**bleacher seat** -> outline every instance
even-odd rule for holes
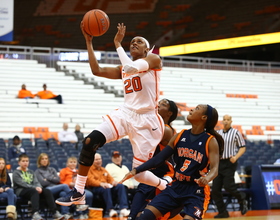
[[[108,86],[116,86],[120,81],[109,80],[93,76],[90,72],[88,63],[70,62],[56,63],[61,66],[61,71],[57,71],[53,68],[49,68],[35,61],[13,60],[6,59],[7,65],[0,65],[0,100],[1,104],[0,113],[0,131],[0,137],[13,137],[16,132],[21,138],[35,139],[34,145],[38,152],[46,152],[50,155],[58,145],[54,140],[49,142],[50,137],[56,138],[57,132],[61,130],[62,124],[66,121],[73,130],[76,123],[82,124],[82,131],[86,135],[102,122],[102,116],[116,108],[123,102],[123,98],[107,93],[102,89],[97,89],[81,80],[75,80],[75,76],[66,75],[62,70],[74,73],[80,73],[87,77],[89,73],[91,78]],[[280,79],[279,74],[234,71],[208,70],[164,67],[162,74],[161,87],[162,93],[160,98],[167,98],[186,105],[186,111],[181,111],[183,118],[187,116],[189,109],[201,103],[210,104],[218,109],[220,121],[225,113],[233,116],[233,124],[244,131],[251,130],[253,125],[258,125],[263,134],[246,135],[248,140],[266,140],[269,134],[279,135],[280,125],[279,109],[280,105],[278,101],[279,89],[277,83]],[[27,84],[27,88],[33,91],[40,91],[43,81],[54,92],[62,95],[65,101],[64,105],[58,105],[55,100],[26,99],[17,99],[16,95],[23,81]],[[121,141],[107,144],[101,149],[105,149],[102,153],[105,162],[110,161],[112,150],[117,149],[123,152],[126,161],[132,160],[132,154],[128,154],[132,147],[126,138]],[[39,136],[33,132],[23,133],[25,127],[31,127],[37,129],[41,127],[47,127],[54,136],[44,136],[42,131]],[[191,127],[184,120],[176,119],[172,125],[178,131]],[[65,160],[64,165],[69,154],[65,152],[61,155]],[[234,97],[227,97],[227,94],[240,94]],[[243,158],[248,158],[246,155],[249,151],[249,146]],[[253,94],[258,96],[251,97],[245,95]],[[271,125],[274,129],[266,129]],[[247,159],[254,163],[253,158]],[[265,147],[265,142],[260,144]],[[77,149],[82,149],[80,144]],[[123,145],[126,150],[122,151]],[[243,159],[244,164],[248,162]],[[274,142],[275,147],[278,142]],[[17,72],[21,69],[20,74]]]

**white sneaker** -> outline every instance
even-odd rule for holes
[[[64,215],[63,215],[58,211],[56,211],[53,215],[53,219],[58,220],[64,219]]]
[[[32,217],[32,220],[43,220],[43,217],[38,213],[40,212],[35,212]]]
[[[66,220],[73,219],[73,215],[69,213],[68,214],[64,214],[64,219],[62,220]]]
[[[120,213],[120,217],[127,217],[130,213],[131,212],[127,209],[125,208],[121,210]]]
[[[117,217],[118,215],[117,211],[116,211],[113,209],[111,209],[109,213],[109,216],[112,217]]]
[[[88,209],[89,205],[76,205],[76,211],[83,211],[87,209]]]
[[[79,219],[88,219],[88,216],[86,215],[81,214],[80,216],[79,214]]]

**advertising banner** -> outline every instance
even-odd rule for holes
[[[13,41],[13,30],[14,12],[14,0],[0,0],[0,41]]]

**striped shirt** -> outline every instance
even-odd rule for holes
[[[245,141],[241,134],[237,129],[231,128],[228,131],[224,132],[223,129],[216,131],[223,137],[224,141],[224,151],[222,157],[222,159],[227,159],[231,157],[236,155],[240,147],[245,147]]]

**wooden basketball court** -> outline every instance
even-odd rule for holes
[[[280,210],[254,210],[256,211],[249,210],[243,217],[240,212],[240,211],[229,212],[230,216],[230,217],[226,219],[238,220],[280,220]],[[204,219],[211,220],[217,220],[213,218],[217,213],[215,212],[211,212],[213,213],[206,213]],[[128,218],[124,217],[113,217],[115,218],[110,218],[96,219],[99,220],[125,220]],[[175,217],[171,220],[180,220],[183,218],[179,215]],[[88,220],[93,220],[93,218],[89,218]]]

